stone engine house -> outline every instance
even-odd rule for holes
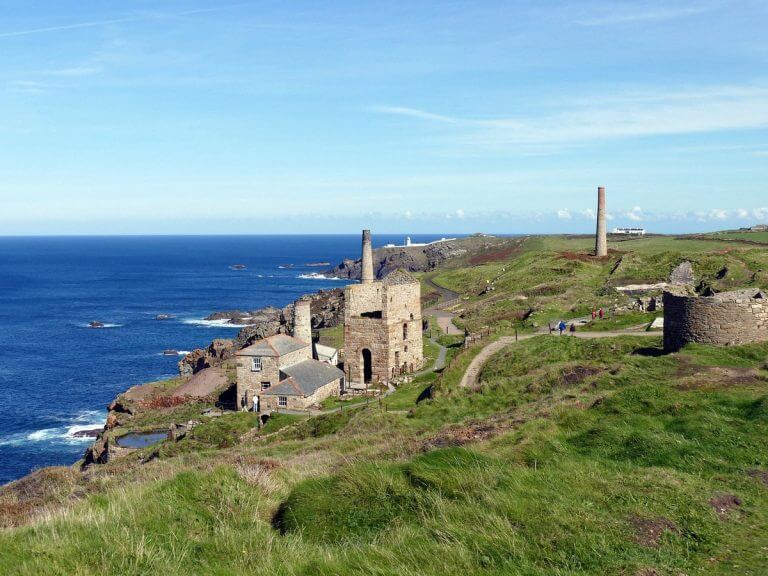
[[[418,370],[423,366],[421,299],[420,283],[408,273],[402,270],[393,271],[381,281],[375,281],[370,230],[364,230],[362,237],[362,271],[360,284],[347,286],[345,290],[345,320],[344,329],[346,378],[348,382],[358,384],[387,383],[397,376]]]
[[[764,292],[758,289],[750,289],[719,293],[709,296],[698,296],[679,291],[666,291],[663,296],[664,312],[664,347],[666,351],[676,351],[691,342],[720,345],[737,345],[768,340],[768,300]]]

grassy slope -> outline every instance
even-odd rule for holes
[[[692,260],[698,281],[703,280],[721,290],[750,286],[768,286],[768,251],[752,245],[694,238],[654,237],[609,243],[613,251],[607,258],[598,260],[587,256],[593,242],[590,238],[534,237],[525,242],[522,250],[505,259],[476,266],[462,266],[445,270],[434,276],[434,281],[464,295],[463,319],[457,322],[475,330],[485,326],[493,326],[502,330],[540,325],[556,319],[582,316],[599,307],[610,308],[625,302],[625,298],[617,294],[612,287],[638,283],[652,283],[665,281],[674,267],[684,260]],[[493,281],[495,290],[481,296],[488,281]],[[533,312],[526,321],[520,321],[528,312]],[[728,272],[721,278],[717,277],[726,267]]]
[[[397,391],[383,404],[314,419],[275,421],[275,427],[292,426],[278,435],[238,441],[254,424],[246,413],[217,418],[145,465],[128,458],[93,469],[85,477],[55,468],[0,499],[0,517],[12,516],[20,494],[51,510],[29,526],[0,532],[0,573],[5,574],[555,574],[765,574],[768,568],[768,344],[726,348],[692,346],[677,354],[659,357],[659,338],[626,337],[591,341],[543,336],[506,348],[485,364],[478,392],[458,389],[459,378],[480,347],[459,353],[439,378],[431,374]],[[599,287],[606,264],[577,262],[574,271]],[[415,404],[415,399],[431,384],[434,398]],[[720,513],[709,502],[715,498],[727,511]],[[454,271],[445,276],[460,279],[464,273]]]

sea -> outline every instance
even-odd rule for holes
[[[37,468],[54,465],[70,465],[77,461],[93,439],[76,437],[74,433],[103,426],[107,404],[132,385],[176,376],[178,359],[187,351],[206,346],[213,338],[234,337],[239,328],[203,319],[213,312],[232,309],[251,310],[270,305],[282,307],[304,294],[344,286],[349,281],[321,276],[323,268],[307,265],[326,261],[334,265],[346,258],[359,258],[360,235],[274,236],[237,236],[0,237],[0,484],[17,479]],[[404,236],[374,235],[374,247],[390,243],[403,244]],[[431,242],[442,235],[413,235],[412,242]],[[103,328],[88,327],[93,320],[104,324]],[[173,316],[166,320],[155,319],[160,313]],[[166,350],[177,350],[178,355],[164,355]]]

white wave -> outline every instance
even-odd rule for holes
[[[17,446],[32,443],[69,443],[92,442],[94,438],[74,436],[76,433],[91,430],[101,430],[105,422],[105,415],[103,411],[89,410],[82,412],[70,420],[69,424],[64,426],[17,433],[0,439],[0,445],[13,445]]]
[[[212,328],[241,328],[245,326],[254,325],[252,324],[231,324],[228,319],[211,320],[199,319],[186,319],[181,322],[187,324]]]
[[[185,356],[191,353],[189,352],[191,351],[180,350],[178,352],[177,350],[177,355],[180,356]]]
[[[338,277],[332,276],[327,276],[320,273],[305,273],[298,275],[298,278],[303,279],[318,280],[339,281],[348,280],[345,278]]]

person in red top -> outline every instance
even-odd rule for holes
[[[605,313],[603,308],[600,308],[599,313],[599,317],[601,320],[604,319]]]
[[[597,316],[597,313],[594,309],[591,313],[592,320],[595,320]]]

